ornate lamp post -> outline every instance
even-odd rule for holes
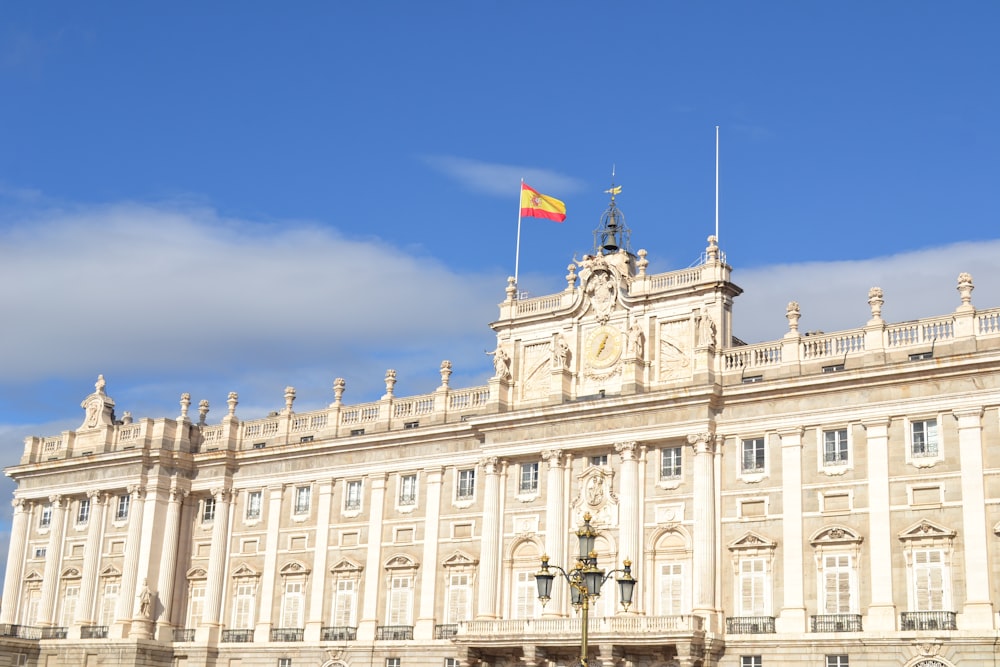
[[[620,603],[626,611],[631,605],[636,582],[631,573],[631,562],[626,559],[623,563],[623,568],[606,572],[598,567],[594,546],[597,533],[591,525],[591,515],[587,512],[583,517],[584,523],[576,532],[579,542],[579,555],[575,567],[568,571],[556,565],[550,565],[548,555],[543,555],[541,562],[541,569],[535,576],[539,599],[543,606],[550,600],[553,582],[558,574],[562,576],[570,586],[571,600],[573,607],[581,612],[582,627],[579,666],[588,667],[588,634],[589,610],[591,601],[599,597],[602,586],[614,573],[622,573],[616,580],[620,590]]]

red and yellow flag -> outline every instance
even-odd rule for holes
[[[566,207],[563,201],[541,194],[522,182],[520,212],[521,217],[528,217],[543,218],[562,223],[566,217]]]

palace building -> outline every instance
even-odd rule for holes
[[[749,345],[737,338],[739,288],[713,236],[696,267],[650,275],[646,250],[632,252],[629,231],[612,195],[589,254],[569,266],[564,291],[525,299],[510,278],[495,322],[494,375],[485,386],[452,388],[450,361],[440,362],[441,386],[425,396],[397,396],[391,369],[380,401],[344,404],[345,380],[335,379],[329,408],[297,413],[295,388],[284,389],[284,409],[266,416],[240,414],[235,391],[221,410],[183,394],[177,418],[118,417],[102,376],[82,404],[82,422],[76,430],[26,440],[20,463],[5,470],[16,483],[11,543],[0,611],[0,665],[192,667],[572,667],[578,664],[585,629],[588,667],[950,667],[994,663],[998,645],[1000,538],[1000,308],[979,311],[972,303],[972,276],[959,275],[954,311],[900,324],[882,320],[882,290],[869,291],[870,319],[834,333],[801,333],[797,303],[787,307],[788,332],[779,340]],[[600,597],[583,596],[561,575],[578,565],[578,533],[591,526],[593,547],[582,569],[606,579]],[[547,555],[552,597],[543,607],[535,584]],[[626,563],[636,586],[627,610],[617,600]],[[590,616],[584,628],[578,610],[585,602]]]

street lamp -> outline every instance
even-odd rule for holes
[[[576,532],[579,543],[579,555],[575,567],[568,571],[556,565],[550,565],[548,555],[543,555],[541,561],[541,570],[534,575],[538,591],[538,598],[544,607],[550,600],[553,582],[557,574],[561,575],[570,586],[571,602],[574,608],[581,611],[582,626],[580,656],[580,667],[588,667],[588,622],[590,604],[592,599],[599,597],[602,586],[614,573],[622,573],[616,580],[620,590],[620,603],[626,611],[631,605],[636,581],[631,574],[631,561],[625,559],[622,569],[614,569],[607,573],[598,567],[596,553],[594,549],[597,533],[591,525],[591,515],[587,512],[583,517],[584,523]]]

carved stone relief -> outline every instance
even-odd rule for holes
[[[658,377],[660,381],[676,380],[690,378],[692,374],[691,353],[690,343],[692,336],[690,319],[660,322],[658,340],[659,345],[658,362]]]

